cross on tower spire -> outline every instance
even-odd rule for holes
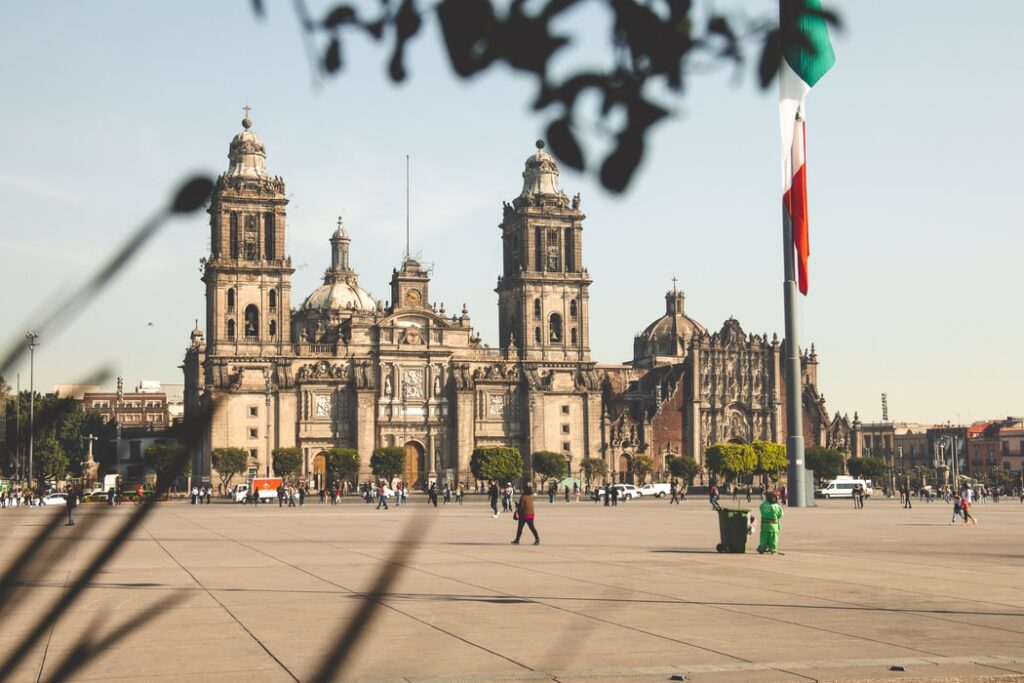
[[[673,276],[671,280],[673,284],[673,291],[677,291],[677,277]]]
[[[247,104],[243,107],[243,109],[245,118],[248,118],[248,115],[252,108]]]

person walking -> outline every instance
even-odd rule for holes
[[[518,519],[517,533],[515,538],[510,544],[519,544],[524,526],[528,526],[535,539],[534,545],[540,545],[540,538],[535,526],[535,511],[532,487],[530,484],[524,484],[523,493],[520,498],[516,507],[516,515]]]
[[[507,482],[503,490],[502,499],[503,511],[508,512],[512,512],[513,510],[512,498],[514,494],[514,490],[512,486],[511,482]]]
[[[386,511],[388,508],[387,498],[385,490],[383,481],[378,483],[376,490],[377,500],[377,504],[376,509],[379,510],[382,505]]]
[[[966,498],[961,500],[961,513],[963,517],[963,526],[967,528],[969,520],[973,525],[977,526],[977,521],[970,512],[971,504]]]
[[[610,488],[611,506],[617,506],[617,503],[619,495],[619,489],[615,485]]]
[[[575,502],[579,503],[580,493],[580,487],[578,482],[574,482],[573,486],[573,490]]]
[[[570,490],[568,485],[566,484],[564,487],[564,502],[569,503],[570,501]]]
[[[674,479],[670,484],[670,504],[679,504],[678,488],[677,483]]]
[[[78,491],[73,488],[68,491],[66,507],[67,507],[67,516],[68,520],[65,526],[75,526],[75,516],[74,518],[75,510],[78,505]]]
[[[949,525],[953,525],[956,524],[961,516],[961,508],[963,499],[961,497],[959,493],[953,495],[953,510],[951,520]]]
[[[604,496],[604,506],[610,506],[611,502],[612,492],[612,485],[605,483],[603,488]]]
[[[493,513],[493,518],[498,518],[499,512],[497,508],[499,492],[495,480],[490,480],[488,490],[488,495],[489,503]]]
[[[778,538],[781,527],[781,518],[784,513],[783,508],[778,504],[776,495],[774,491],[769,491],[759,507],[761,522],[760,541],[757,550],[760,554],[768,553],[773,554],[778,553]]]
[[[912,509],[911,496],[911,492],[910,487],[906,484],[901,486],[901,491],[903,499],[903,509]]]
[[[717,484],[713,481],[710,485],[708,490],[709,502],[713,510],[717,511],[722,509],[719,503],[719,490]]]

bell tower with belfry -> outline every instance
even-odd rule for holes
[[[266,153],[262,141],[253,130],[247,105],[241,131],[231,140],[228,157],[230,162],[228,170],[219,176],[209,209],[211,233],[210,254],[206,260],[202,279],[206,286],[207,356],[279,356],[291,350],[290,318],[291,262],[285,253],[286,204],[284,179],[269,174],[266,168]]]
[[[505,203],[501,227],[503,244],[503,271],[496,288],[499,298],[499,331],[501,347],[507,350],[513,343],[521,360],[589,362],[589,287],[591,280],[582,262],[582,224],[585,216],[580,209],[581,201],[578,194],[571,199],[560,188],[558,180],[559,172],[555,159],[545,151],[543,141],[537,140],[537,151],[526,160],[521,194],[510,203]]]

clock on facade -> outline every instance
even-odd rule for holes
[[[407,304],[412,305],[417,305],[420,303],[421,297],[419,290],[415,289],[411,289],[407,291],[405,298]]]

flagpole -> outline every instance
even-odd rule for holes
[[[784,201],[782,206],[784,249],[784,270],[785,356],[784,365],[786,392],[785,404],[786,408],[788,503],[789,507],[806,507],[804,444],[802,421],[802,383],[799,350],[797,311],[798,293],[796,280],[792,221]]]

